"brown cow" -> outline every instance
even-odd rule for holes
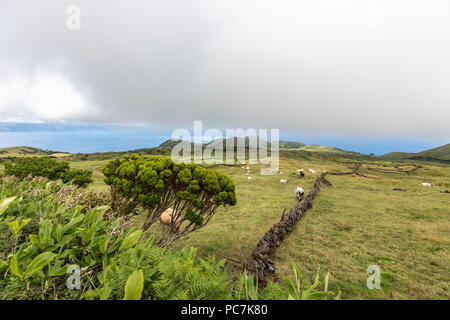
[[[160,216],[159,219],[162,225],[169,226],[172,222],[172,217],[174,213],[174,210],[170,208],[169,208],[163,212]],[[174,232],[178,230],[181,224],[181,216],[179,216],[177,217],[172,230],[174,231]]]

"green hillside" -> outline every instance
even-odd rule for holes
[[[450,144],[447,144],[442,146],[417,153],[410,157],[408,158],[415,158],[432,159],[436,159],[443,160],[447,159],[450,160],[449,155],[450,157]]]
[[[305,144],[301,142],[286,141],[280,140],[279,143],[280,148],[287,149],[298,149],[304,146],[305,146]]]
[[[19,146],[21,147],[12,147],[0,148],[0,157],[4,157],[25,156],[41,156],[50,155],[56,152],[52,151],[46,150],[44,150],[36,148],[23,146]]]
[[[435,161],[439,162],[450,163],[450,144],[446,144],[446,145],[416,153],[392,152],[379,157],[386,160],[408,160],[431,161]]]
[[[379,157],[386,160],[400,160],[405,159],[410,156],[413,156],[414,154],[415,153],[397,152],[391,152],[384,155],[380,156]]]
[[[317,152],[337,153],[342,154],[357,154],[356,152],[348,151],[333,147],[329,146],[311,145],[305,145],[299,148],[299,149],[304,151]]]

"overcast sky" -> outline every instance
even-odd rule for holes
[[[192,127],[194,120],[203,120],[206,127],[233,128],[278,128],[289,132],[352,135],[360,137],[392,137],[413,139],[450,140],[450,0],[329,1],[273,0],[157,0],[114,1],[110,0],[0,0],[0,121],[77,121],[142,123],[162,128]],[[67,26],[67,6],[77,4],[81,10],[81,30],[70,30]]]

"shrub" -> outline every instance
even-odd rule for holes
[[[68,162],[58,161],[48,157],[28,157],[24,158],[15,158],[10,162],[4,162],[5,170],[5,174],[8,175],[14,176],[20,179],[24,179],[30,175],[36,177],[45,177],[51,180],[56,180],[61,179],[64,183],[68,182],[72,182],[77,185],[83,187],[87,186],[88,184],[92,182],[92,171],[86,170],[71,170]]]
[[[90,183],[92,182],[92,171],[88,170],[74,169],[76,170],[69,170],[64,174],[63,179],[62,179],[64,183],[66,183],[70,182],[76,185],[81,187],[85,187]]]
[[[172,222],[157,241],[158,245],[164,245],[204,226],[209,222],[219,206],[236,205],[235,186],[231,178],[212,169],[207,169],[194,164],[174,164],[170,158],[155,156],[147,158],[135,154],[131,156],[126,155],[121,158],[109,161],[103,169],[106,183],[111,186],[112,199],[117,198],[117,194],[127,201],[127,205],[134,209],[138,204],[148,211],[143,227],[146,231],[160,216],[167,208],[172,208],[176,212],[172,216]],[[173,227],[178,218],[177,227]]]
[[[28,157],[26,158],[15,158],[10,162],[5,162],[5,173],[16,177],[20,179],[24,179],[31,174],[33,176],[37,176],[46,177],[51,180],[55,180],[62,179],[64,175],[70,168],[69,163],[65,162],[60,162],[48,157]]]

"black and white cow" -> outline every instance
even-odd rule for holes
[[[299,187],[297,187],[295,193],[298,199],[301,200],[303,197],[305,193],[303,188]]]

